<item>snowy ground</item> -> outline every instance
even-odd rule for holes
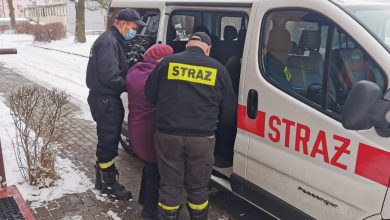
[[[65,91],[72,96],[72,101],[80,107],[83,113],[80,117],[91,120],[88,106],[86,102],[88,94],[88,90],[85,84],[85,77],[89,51],[94,41],[98,36],[96,35],[87,36],[87,43],[79,44],[73,42],[73,37],[68,35],[66,39],[49,43],[37,43],[33,41],[33,37],[29,35],[12,35],[4,34],[0,36],[0,48],[17,48],[19,54],[15,55],[0,56],[0,63],[6,64],[6,66],[13,69],[27,78],[49,88],[57,88]],[[82,56],[76,56],[70,53],[81,55]],[[42,48],[49,48],[50,50]]]
[[[0,48],[18,48],[18,54],[14,55],[0,56],[0,62],[20,73],[30,80],[49,88],[56,88],[64,90],[72,96],[72,100],[84,111],[83,118],[90,119],[90,116],[86,102],[88,91],[85,85],[85,73],[87,62],[87,57],[91,45],[97,36],[87,36],[88,42],[84,44],[79,44],[73,43],[73,37],[69,36],[65,39],[60,41],[49,43],[34,43],[32,36],[26,35],[0,35]],[[93,188],[93,185],[90,179],[86,177],[84,173],[78,171],[69,159],[58,158],[56,163],[58,174],[61,178],[55,182],[55,187],[40,189],[28,185],[21,176],[15,162],[16,160],[11,140],[15,138],[15,132],[9,109],[4,103],[3,98],[0,98],[0,136],[2,142],[7,181],[7,185],[16,185],[25,199],[33,202],[31,206],[40,206],[42,202],[54,200],[59,198],[67,194],[81,193]],[[67,53],[79,54],[80,56],[71,55]],[[115,213],[109,213],[114,216]],[[42,49],[48,48],[53,50]],[[58,52],[64,51],[68,53]]]

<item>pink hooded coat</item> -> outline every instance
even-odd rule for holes
[[[156,60],[160,59],[165,56],[173,54],[172,48],[167,45],[154,45],[145,52],[144,61],[136,64],[128,71],[126,78],[126,83],[128,95],[128,106],[129,110],[128,123],[130,142],[136,154],[144,161],[149,162],[156,163],[156,155],[154,147],[154,142],[155,124],[154,117],[155,109],[146,99],[144,92],[144,87],[149,76],[157,65],[158,63]]]

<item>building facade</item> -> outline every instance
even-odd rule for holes
[[[12,0],[16,18],[26,18],[35,23],[42,24],[42,25],[52,23],[59,23],[63,24],[67,31],[71,33],[75,32],[76,17],[75,2],[74,0]],[[106,11],[98,8],[91,10],[88,9],[88,5],[92,0],[86,0],[85,21],[85,27],[86,33],[99,33],[105,29],[105,25]],[[7,0],[0,0],[0,18],[9,18],[9,9]]]
[[[24,11],[23,11],[27,4],[28,3],[24,0],[12,0],[14,9],[15,17],[18,18],[23,18],[24,16]],[[0,18],[4,18],[9,17],[9,10],[8,1],[6,0],[0,0]]]

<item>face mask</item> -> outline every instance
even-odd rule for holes
[[[132,30],[131,30],[124,35],[124,39],[127,41],[131,40],[136,36],[137,32],[138,31]]]

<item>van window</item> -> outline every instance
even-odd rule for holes
[[[133,39],[127,42],[124,46],[127,56],[127,60],[130,66],[138,62],[143,60],[143,55],[147,49],[151,46],[156,43],[160,19],[160,13],[159,9],[147,9],[133,8],[140,14],[141,18],[147,25],[144,27],[140,27],[137,31],[137,36]],[[118,11],[123,8],[111,8],[109,14],[107,24],[107,28],[111,27],[114,23]]]
[[[384,91],[386,86],[386,79],[378,66],[367,53],[364,49],[363,49],[350,37],[343,31],[338,28],[334,31],[330,62],[330,71],[329,84],[333,84],[335,88],[335,104],[328,106],[330,111],[340,114],[342,110],[349,92],[356,83],[362,80],[366,80],[374,82]]]
[[[322,99],[322,91],[324,72],[324,60],[327,43],[327,36],[329,29],[329,25],[317,16],[307,19],[303,16],[303,12],[296,11],[292,12],[276,12],[272,13],[268,16],[265,24],[267,33],[264,39],[264,52],[263,56],[265,72],[267,77],[282,87],[312,102],[320,107]]]
[[[175,37],[174,41],[188,41],[190,35],[194,32],[195,20],[194,16],[184,15],[174,15],[172,18],[172,24],[176,32],[176,39]]]
[[[205,32],[210,36],[212,41],[211,56],[224,64],[232,57],[235,56],[241,57],[245,38],[248,20],[248,16],[245,12],[209,11],[187,10],[176,10],[171,13],[168,24],[166,42],[173,47],[175,53],[177,53],[185,50],[185,46],[188,41],[190,35],[195,32]]]
[[[382,88],[387,88],[387,80],[377,65],[363,49],[352,39],[342,31],[329,19],[315,12],[297,11],[278,11],[267,14],[265,24],[263,31],[260,60],[265,77],[278,87],[297,98],[314,107],[320,109],[324,112],[329,112],[339,118],[346,98],[352,87],[360,80],[369,80],[375,82]],[[329,66],[329,71],[325,72],[327,63]],[[328,37],[333,38],[328,42]],[[330,58],[327,58],[327,52]]]
[[[205,32],[211,37],[212,45],[210,55],[224,65],[228,71],[233,83],[234,89],[238,94],[241,65],[241,59],[243,52],[246,35],[247,26],[249,18],[245,12],[235,11],[210,11],[188,10],[176,10],[171,13],[168,24],[166,42],[173,48],[175,53],[184,51],[190,35],[194,32]],[[182,34],[180,36],[180,30]]]

